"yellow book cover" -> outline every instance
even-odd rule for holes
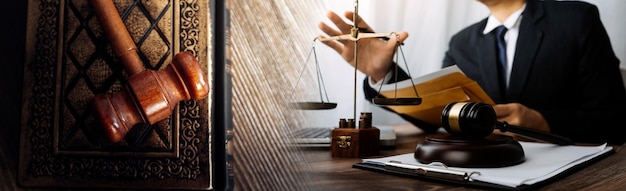
[[[441,126],[441,112],[446,105],[452,102],[484,102],[494,105],[493,101],[475,81],[469,78],[455,65],[441,69],[441,70],[415,78],[406,80],[393,84],[386,84],[379,87],[381,95],[387,98],[409,98],[420,97],[423,101],[418,105],[396,105],[387,107],[399,114],[404,114],[428,123],[434,125]],[[415,90],[417,91],[417,96]]]

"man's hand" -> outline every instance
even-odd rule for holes
[[[397,41],[402,42],[408,37],[408,32],[398,32],[397,35],[392,35],[387,41],[379,38],[365,38],[358,40],[358,53],[357,57],[358,67],[357,69],[377,82],[385,77],[389,70],[393,62],[393,58],[395,51]],[[322,22],[319,23],[318,27],[329,36],[337,36],[347,34],[351,34],[352,25],[346,22],[334,12],[328,12],[327,17],[334,23],[338,30],[335,29]],[[337,41],[322,41],[327,45],[336,51],[349,63],[354,67],[355,65],[354,54],[355,46],[355,42],[350,40],[339,40]],[[359,17],[358,20],[359,22],[357,26],[362,31],[374,31],[369,25]],[[349,20],[353,20],[354,12],[345,12],[344,16]]]
[[[505,121],[512,125],[523,127],[531,128],[541,130],[546,132],[550,132],[550,128],[547,122],[540,112],[529,108],[521,104],[517,103],[510,103],[508,104],[497,104],[493,106],[498,121]]]

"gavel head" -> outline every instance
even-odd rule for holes
[[[139,123],[144,123],[153,124],[170,116],[173,110],[180,101],[201,99],[207,96],[209,91],[209,86],[204,72],[193,55],[187,52],[181,52],[175,56],[173,62],[168,65],[165,69],[158,71],[146,70],[129,77],[128,82],[123,90],[114,94],[104,94],[96,95],[92,101],[92,108],[96,122],[103,128],[105,135],[110,142],[117,142],[121,141],[129,130],[135,125]]]
[[[492,106],[486,103],[478,102],[452,102],[445,106],[442,112],[441,121],[442,119],[442,125],[447,132],[451,134],[473,138],[480,138],[485,137],[491,134],[495,128],[496,118],[495,112]]]

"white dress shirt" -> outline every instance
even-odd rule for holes
[[[502,23],[492,15],[489,16],[483,34],[487,34],[494,30],[497,26],[504,25],[508,29],[504,37],[506,44],[506,87],[509,84],[511,71],[513,66],[513,62],[515,53],[516,45],[519,33],[519,29],[522,18],[521,15],[526,6],[526,3],[520,9],[513,13]]]
[[[507,31],[504,38],[506,43],[507,68],[506,69],[506,82],[507,88],[509,83],[511,71],[512,70],[517,40],[519,33],[519,27],[522,19],[521,15],[527,4],[524,4],[520,9],[513,13],[502,23],[498,20],[492,15],[489,16],[483,34],[487,34],[494,30],[497,26],[504,25],[507,29]],[[369,86],[375,89],[381,85],[379,84],[383,82],[388,82],[391,78],[393,72],[389,72],[383,79],[373,84],[373,80],[368,76]]]

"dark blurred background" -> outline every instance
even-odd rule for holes
[[[20,0],[16,1],[1,1],[0,5],[3,9],[0,13],[2,20],[0,23],[0,34],[1,38],[0,43],[1,48],[0,55],[0,107],[1,111],[0,120],[0,190],[21,190],[17,185],[16,181],[18,161],[21,113],[21,101],[22,89],[25,43],[25,37],[27,14],[27,5],[28,1]]]

